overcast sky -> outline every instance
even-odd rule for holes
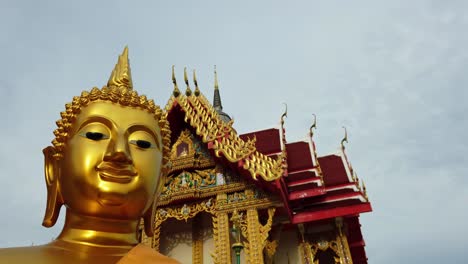
[[[105,83],[124,45],[129,45],[134,88],[164,106],[172,91],[170,68],[175,63],[180,86],[183,90],[183,68],[196,69],[202,91],[211,100],[213,91],[213,65],[217,65],[224,110],[235,119],[235,128],[241,133],[276,126],[283,109],[282,102],[288,103],[289,111],[286,127],[289,143],[304,138],[315,114],[318,119],[318,129],[314,135],[320,156],[336,151],[343,134],[343,124],[349,131],[348,156],[358,174],[366,183],[374,211],[360,216],[369,263],[466,263],[468,238],[466,225],[468,198],[467,152],[468,46],[468,1],[273,1],[151,1],[143,2],[115,1],[1,1],[0,5],[0,48],[3,53],[0,65],[0,136],[2,140],[0,151],[1,185],[0,247],[5,247],[47,243],[61,230],[61,223],[49,230],[41,226],[46,201],[42,149],[50,144],[59,114],[74,95]]]

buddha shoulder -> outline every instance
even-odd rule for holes
[[[7,263],[36,263],[40,264],[51,263],[60,263],[60,259],[58,255],[55,254],[59,253],[60,255],[60,250],[43,245],[43,246],[20,247],[10,248],[6,248],[0,249],[0,264]],[[63,256],[63,252],[61,255]]]
[[[39,246],[8,248],[0,249],[0,264],[13,263],[18,263],[27,264],[31,263],[38,264],[51,264],[68,263],[72,264],[87,263],[107,263],[105,264],[117,263],[121,256],[93,256],[93,259],[89,259],[90,256],[85,254],[80,254],[80,252],[74,252],[47,244]]]

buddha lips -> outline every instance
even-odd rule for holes
[[[132,179],[138,175],[138,174],[132,165],[108,162],[103,162],[96,167],[96,170],[102,180],[107,181],[119,183],[129,183]]]

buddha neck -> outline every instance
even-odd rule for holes
[[[93,217],[78,215],[67,209],[64,227],[57,240],[75,244],[86,245],[90,246],[129,249],[138,244],[137,237],[137,229],[139,222],[138,220],[130,221],[108,219]]]

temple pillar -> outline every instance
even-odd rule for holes
[[[203,230],[201,224],[200,217],[202,217],[198,214],[193,218],[192,225],[192,264],[203,264],[203,239],[202,234]]]
[[[213,235],[215,246],[215,251],[212,255],[215,264],[220,264],[231,263],[231,247],[230,240],[229,221],[229,217],[227,212],[216,212],[213,216]],[[217,195],[217,203],[218,205],[226,203],[227,198],[227,194],[223,193]]]
[[[257,209],[248,209],[246,218],[247,226],[247,233],[248,247],[246,246],[247,259],[247,263],[254,264],[260,263],[264,263],[263,256],[263,248],[261,239],[260,234],[260,226],[258,217],[258,213]]]

